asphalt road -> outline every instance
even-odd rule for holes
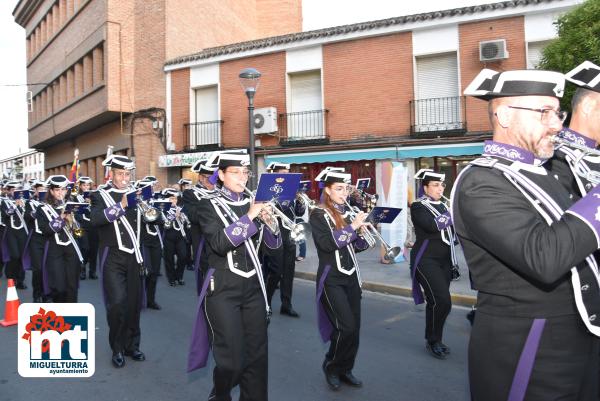
[[[424,309],[413,305],[409,299],[364,291],[362,305],[363,322],[360,348],[354,372],[365,384],[360,390],[344,386],[336,393],[329,391],[320,368],[327,348],[319,339],[316,324],[314,297],[315,283],[296,279],[293,306],[301,315],[300,320],[279,315],[279,301],[274,301],[274,313],[269,330],[269,395],[271,401],[403,401],[448,401],[469,400],[466,370],[466,352],[470,328],[465,318],[466,308],[455,307],[448,319],[444,342],[452,348],[452,355],[444,362],[433,358],[424,350]],[[110,361],[111,353],[108,345],[106,320],[98,281],[86,280],[80,284],[80,302],[89,302],[96,306],[96,372],[91,379],[61,379],[21,378],[17,372],[17,327],[0,328],[0,400],[14,401],[43,399],[47,400],[128,401],[206,400],[211,387],[212,366],[188,375],[185,371],[189,342],[196,304],[191,272],[186,272],[188,284],[182,287],[169,287],[161,276],[156,298],[163,307],[161,311],[142,311],[142,348],[148,359],[144,362],[135,362],[128,358],[124,369],[114,369]],[[4,300],[6,296],[6,281],[1,280],[0,313],[4,316]],[[21,302],[31,302],[31,289],[19,292]],[[237,400],[238,396],[236,391],[232,399]]]

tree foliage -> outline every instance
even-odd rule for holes
[[[557,27],[558,37],[545,47],[538,69],[551,70],[566,73],[584,61],[588,60],[600,66],[600,0],[588,0],[560,17],[555,23]],[[570,110],[571,99],[576,87],[568,83],[561,104],[563,109]]]

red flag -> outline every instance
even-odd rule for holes
[[[78,155],[79,157],[79,152],[77,148],[76,148],[74,152],[74,158],[69,177],[70,181],[74,183],[77,181],[79,174],[79,160]]]

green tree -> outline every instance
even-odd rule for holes
[[[569,12],[559,17],[555,24],[557,26],[558,38],[554,40],[545,48],[538,69],[559,71],[565,73],[587,60],[600,66],[600,0],[588,0]],[[565,110],[570,110],[571,99],[576,87],[568,83],[560,106]]]

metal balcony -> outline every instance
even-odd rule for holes
[[[465,98],[461,96],[455,97],[448,97],[424,99],[414,100],[410,101],[411,129],[411,136],[419,137],[424,136],[448,136],[461,135],[465,133],[467,129],[466,119]]]
[[[279,119],[278,123],[279,131],[279,142],[281,146],[286,146],[305,144],[324,144],[329,143],[329,138],[327,132],[327,114],[329,110],[324,109],[322,110],[314,110],[279,114]]]
[[[222,145],[221,137],[223,120],[217,120],[213,121],[207,121],[184,124],[186,142],[184,146],[186,151],[203,150],[211,150],[220,148]]]

